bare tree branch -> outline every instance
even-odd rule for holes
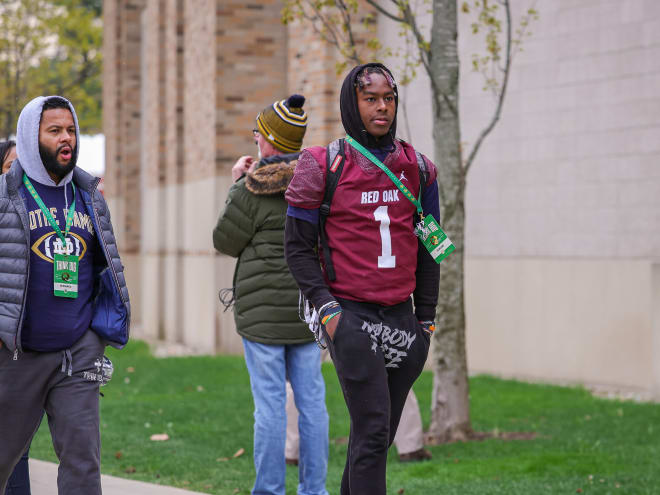
[[[85,80],[98,74],[100,70],[99,66],[94,64],[88,57],[87,53],[83,54],[84,60],[83,66],[78,73],[76,77],[67,84],[62,87],[59,94],[67,93],[67,92],[84,82]]]
[[[506,16],[506,37],[505,64],[502,84],[500,88],[498,100],[496,107],[490,122],[481,132],[464,165],[466,176],[481,145],[484,140],[493,129],[497,122],[499,121],[506,93],[511,66],[511,46],[512,42],[511,27],[511,21],[510,0],[503,0]]]
[[[317,9],[313,3],[309,1],[305,3],[313,10],[315,15],[311,17],[302,7],[301,11],[304,18],[310,21],[312,27],[319,36],[328,43],[333,44],[341,51],[341,44],[333,24]],[[332,37],[332,39],[329,38],[327,34],[317,27],[316,21],[320,21]]]
[[[523,21],[521,22],[522,28],[518,32],[519,36],[517,39],[517,43],[514,43],[511,54],[511,60],[512,62],[516,55],[521,49],[521,43],[527,33],[530,24],[530,20],[533,16],[532,11],[536,11],[537,0],[535,0],[531,7],[528,9],[527,14],[523,17]]]
[[[344,22],[344,26],[347,32],[348,36],[348,45],[351,51],[350,58],[359,65],[361,62],[359,55],[358,57],[356,46],[355,39],[353,33],[350,12],[343,0],[335,0],[340,9]]]
[[[402,114],[404,118],[404,122],[406,133],[406,137],[409,143],[413,146],[413,140],[412,135],[407,108],[407,100],[406,96],[407,90],[407,86],[403,86],[402,93],[403,98],[400,101],[400,106],[402,110]]]
[[[348,39],[346,40],[337,27],[335,21],[321,11],[313,1],[308,0],[299,2],[300,14],[304,19],[308,20],[316,34],[324,41],[335,46],[340,53],[357,64],[362,63],[356,49],[356,45],[352,28],[350,13],[348,7],[342,0],[335,0],[335,4],[341,15],[341,23],[347,34]],[[312,13],[308,12],[305,6],[311,9]],[[321,28],[317,25],[321,23]]]
[[[375,8],[375,9],[388,18],[392,20],[397,22],[404,23],[405,21],[404,19],[396,15],[392,14],[378,4],[376,0],[366,0],[368,4]]]
[[[440,91],[434,79],[430,64],[429,54],[427,48],[428,44],[417,24],[416,18],[408,2],[404,0],[391,0],[397,4],[402,11],[404,17],[404,21],[411,29],[417,43],[420,55],[420,59],[430,79],[437,108],[441,108],[440,96],[454,116],[458,114],[455,106],[444,93]]]
[[[394,0],[399,6],[403,15],[404,22],[410,27],[417,42],[420,52],[420,56],[425,67],[429,71],[429,56],[427,48],[428,47],[428,43],[421,32],[416,22],[416,18],[409,5],[405,0]]]

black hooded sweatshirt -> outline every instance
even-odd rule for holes
[[[348,74],[343,83],[340,94],[340,109],[342,124],[347,134],[352,137],[364,146],[371,150],[378,150],[393,151],[394,146],[393,142],[396,134],[397,119],[396,114],[398,110],[398,96],[394,80],[389,70],[383,65],[379,63],[367,63],[356,67]],[[369,134],[366,130],[359,113],[356,91],[357,79],[358,74],[363,70],[370,67],[377,68],[384,72],[388,78],[394,90],[395,100],[395,116],[390,128],[389,133],[379,139]]]
[[[285,254],[290,271],[306,298],[317,308],[336,299],[329,291],[324,279],[316,250],[318,245],[319,227],[317,223],[312,223],[287,215],[285,231]],[[366,147],[382,161],[387,154],[394,150],[394,142],[396,131],[396,113],[388,134],[380,138],[370,135],[366,130],[359,113],[356,92],[357,76],[365,67],[378,67],[390,77],[395,91],[395,105],[398,110],[398,97],[394,80],[389,70],[381,63],[369,63],[354,67],[343,82],[340,94],[340,109],[342,122],[345,132]],[[420,245],[417,256],[416,287],[414,293],[415,313],[419,321],[435,320],[435,310],[439,284],[439,265],[433,260],[424,247]]]

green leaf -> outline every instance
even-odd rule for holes
[[[0,53],[15,53],[14,57],[4,59],[0,66],[1,74],[7,77],[0,77],[0,133],[5,136],[15,131],[16,120],[21,109],[36,94],[60,94],[70,99],[76,107],[82,132],[97,132],[101,130],[101,70],[102,24],[100,16],[101,3],[97,0],[23,0],[0,3]],[[18,80],[20,84],[13,84],[11,80]]]

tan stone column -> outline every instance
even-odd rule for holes
[[[163,211],[166,222],[164,229],[164,257],[163,282],[164,296],[163,319],[164,339],[174,342],[183,342],[183,306],[181,286],[180,282],[183,278],[183,239],[182,234],[183,210],[181,206],[183,170],[185,164],[183,124],[184,54],[184,0],[166,0],[164,4],[165,20],[163,47],[164,52],[163,59],[165,84],[164,91],[165,98],[164,106],[165,139],[163,148],[165,173]]]
[[[651,314],[652,345],[653,347],[652,359],[654,376],[653,377],[653,391],[656,398],[660,398],[660,263],[650,263],[651,275],[651,298],[649,310]]]
[[[141,172],[140,176],[141,190],[141,232],[140,255],[142,322],[142,335],[150,339],[164,338],[164,264],[165,234],[167,227],[167,218],[164,212],[165,206],[163,186],[165,173],[164,158],[165,123],[164,92],[164,62],[163,58],[164,46],[164,0],[152,0],[147,3],[141,15],[141,31],[143,56],[141,66],[142,91],[141,106]]]
[[[277,0],[264,0],[251,3],[235,2],[231,4],[220,2],[217,14],[216,41],[217,51],[216,83],[216,119],[214,132],[216,145],[213,170],[209,171],[214,178],[214,192],[211,209],[211,227],[208,231],[207,241],[211,243],[211,232],[224,205],[231,182],[230,170],[238,157],[249,154],[256,158],[257,151],[251,131],[255,126],[256,116],[264,107],[278,99],[286,98],[288,70],[286,28],[281,22],[281,3]],[[235,331],[234,319],[231,311],[223,312],[217,297],[218,289],[232,286],[235,259],[214,253],[215,267],[213,302],[215,313],[216,347],[224,352],[242,352],[242,341]]]
[[[183,182],[176,200],[181,216],[175,235],[180,237],[183,252],[182,273],[178,279],[183,343],[195,349],[212,353],[215,349],[215,333],[216,287],[214,273],[214,253],[211,240],[211,231],[214,220],[215,176],[216,62],[216,2],[212,0],[184,1],[183,66]]]
[[[118,0],[114,2],[104,2],[104,87],[103,91],[104,129],[106,140],[106,159],[105,192],[112,216],[114,229],[124,264],[127,282],[132,301],[132,323],[139,326],[141,320],[139,252],[141,237],[140,151],[141,141],[141,104],[141,28],[140,15],[145,0]]]

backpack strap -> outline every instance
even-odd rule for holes
[[[324,259],[327,273],[330,281],[336,280],[336,275],[332,261],[325,228],[325,224],[330,212],[332,199],[341,175],[345,161],[345,143],[343,138],[332,142],[326,147],[326,180],[324,197],[319,212],[319,231],[321,246],[323,250]]]
[[[418,166],[420,186],[419,195],[420,202],[423,197],[425,187],[428,180],[428,170],[425,162],[422,155],[417,151],[415,151],[416,158]]]

